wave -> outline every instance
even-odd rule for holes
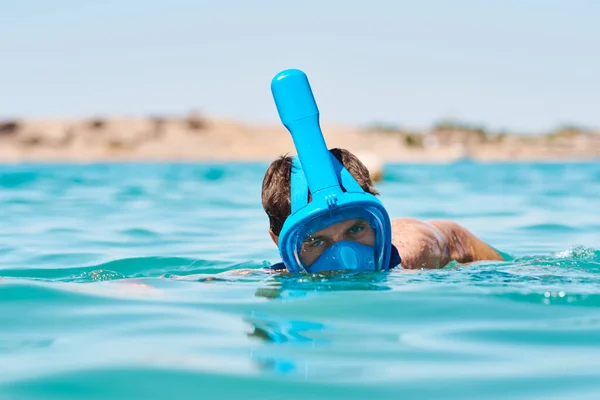
[[[161,277],[168,278],[174,276],[187,276],[199,274],[217,274],[238,269],[256,269],[262,267],[262,263],[250,261],[227,261],[198,259],[179,257],[166,257],[155,256],[151,257],[139,257],[118,259],[103,263],[86,266],[66,268],[37,268],[33,267],[23,268],[0,268],[0,277],[23,278],[42,280],[77,282],[81,283],[97,281],[133,278],[144,278]]]
[[[529,231],[540,231],[556,233],[557,232],[577,232],[578,229],[564,224],[550,223],[542,223],[540,224],[536,224],[526,225],[519,228],[520,230]]]

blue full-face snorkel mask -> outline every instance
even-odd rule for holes
[[[381,202],[374,196],[365,192],[352,176],[328,150],[319,124],[319,111],[306,75],[301,71],[292,69],[279,72],[272,81],[271,88],[281,121],[291,134],[298,154],[293,159],[291,177],[291,214],[286,220],[280,233],[278,245],[282,261],[290,272],[315,272],[338,270],[363,270],[374,271],[389,268],[391,237],[391,223],[387,212]],[[309,190],[313,200],[308,201]]]

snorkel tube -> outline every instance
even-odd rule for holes
[[[309,186],[312,196],[316,196],[321,190],[328,190],[333,194],[341,194],[342,192],[339,186],[339,182],[331,161],[331,156],[324,139],[320,125],[320,114],[312,91],[306,75],[302,71],[295,69],[289,69],[281,72],[274,77],[271,87],[277,109],[282,123],[290,132]]]
[[[381,249],[376,258],[377,269],[387,269],[389,264],[391,243],[391,225],[389,217],[382,203],[374,196],[365,192],[352,176],[330,152],[326,145],[320,125],[320,113],[307,77],[304,72],[296,69],[289,69],[278,73],[271,82],[271,89],[280,119],[291,135],[297,152],[300,165],[294,164],[305,177],[308,186],[301,194],[294,186],[294,176],[297,172],[292,171],[292,185],[291,190],[292,214],[287,218],[279,235],[279,251],[285,265],[290,272],[307,272],[299,256],[299,244],[313,223],[317,227],[317,222],[327,218],[334,223],[367,213],[372,216],[377,234],[375,247]],[[308,204],[308,189],[313,200]]]

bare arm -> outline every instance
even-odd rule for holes
[[[429,223],[435,227],[444,235],[448,246],[450,258],[448,262],[455,260],[459,262],[464,263],[485,260],[503,260],[503,258],[499,253],[468,230],[455,222],[451,221],[429,221]]]
[[[501,255],[466,229],[453,221],[430,221],[426,222],[411,218],[400,218],[392,221],[393,242],[399,251],[402,258],[402,266],[408,269],[431,268],[429,269],[440,268],[452,261],[457,261],[461,263],[466,263],[481,260],[502,260]]]

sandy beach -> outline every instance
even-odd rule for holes
[[[119,117],[101,118],[0,120],[0,163],[27,162],[156,161],[268,161],[282,154],[295,152],[289,133],[280,125],[255,125],[232,120],[211,118],[193,113],[175,117]],[[457,125],[438,125],[421,132],[410,132],[391,127],[352,127],[331,125],[324,122],[322,126],[329,147],[345,147],[361,157],[387,162],[450,162],[466,158],[481,161],[580,161],[600,159],[600,132],[566,127],[543,135],[520,135],[504,133],[490,133],[481,129]]]

